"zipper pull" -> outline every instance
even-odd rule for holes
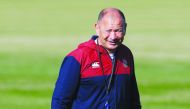
[[[105,104],[105,109],[110,109],[110,106],[107,100]]]

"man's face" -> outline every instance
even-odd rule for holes
[[[125,33],[126,29],[125,23],[124,23],[123,19],[119,16],[120,17],[116,16],[112,16],[106,15],[102,18],[102,20],[98,22],[95,26],[96,26],[96,32],[99,37],[98,40],[99,44],[106,48],[108,51],[109,52],[115,52],[116,48],[121,44],[124,38]]]

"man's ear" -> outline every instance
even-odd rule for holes
[[[125,23],[125,28],[127,28],[127,23]]]
[[[127,24],[128,23],[124,23],[124,28],[123,32],[124,30],[124,36],[126,34]]]
[[[100,28],[99,30],[99,25],[97,23],[93,26],[95,26],[95,30],[97,35],[99,36]]]
[[[99,28],[98,27],[98,24],[97,23],[94,25],[95,29]]]

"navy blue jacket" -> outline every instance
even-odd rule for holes
[[[108,83],[110,76],[112,72],[112,68],[113,66],[112,61],[107,51],[101,46],[97,46],[94,40],[96,38],[92,38],[92,39],[79,45],[77,49],[76,49],[70,53],[65,57],[60,69],[59,76],[56,83],[52,99],[52,103],[51,105],[52,109],[105,109],[105,104],[107,100],[108,101],[111,109],[141,109],[139,94],[135,77],[133,57],[131,52],[125,45],[120,45],[117,50],[116,56],[115,67],[113,76],[110,88],[109,94],[106,94]],[[99,49],[99,55],[98,57],[97,49]]]

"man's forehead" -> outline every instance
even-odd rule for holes
[[[115,11],[109,11],[102,17],[105,18],[109,17],[114,18],[121,18],[122,20],[121,14],[120,16],[119,12]]]
[[[123,24],[124,23],[124,19],[118,14],[113,13],[109,13],[107,14],[101,19],[100,23],[110,23],[119,24]]]
[[[112,15],[106,15],[106,17],[105,15],[103,19],[102,17],[102,21],[101,19],[100,23],[104,24],[107,23],[105,24],[109,23],[107,24],[113,24],[122,25],[123,23],[123,19],[120,17]]]

